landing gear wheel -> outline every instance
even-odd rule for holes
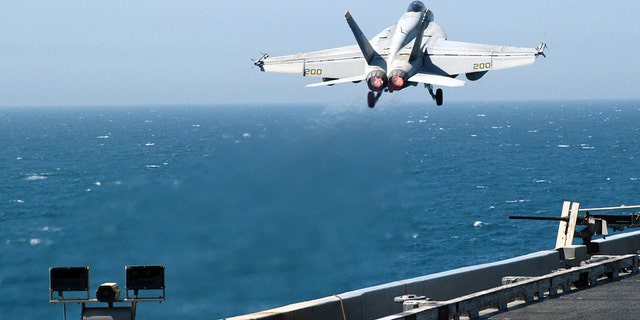
[[[373,91],[370,91],[367,96],[367,101],[369,109],[370,108],[374,108],[377,100]]]
[[[371,91],[368,93],[367,100],[369,108],[374,108],[377,102],[382,94],[383,91],[381,90],[377,92]]]
[[[436,90],[435,98],[437,107],[438,106],[442,106],[443,104],[443,92],[440,88]]]
[[[433,91],[433,86],[430,84],[425,84],[426,89],[427,88],[430,95],[436,102],[437,107],[438,106],[442,106],[443,102],[443,92],[440,88],[436,90],[435,95]]]

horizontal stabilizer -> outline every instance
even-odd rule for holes
[[[351,82],[355,82],[365,80],[366,76],[364,75],[360,75],[362,76],[359,76],[344,78],[316,83],[310,84],[305,87],[312,87],[329,86],[337,84]]]
[[[414,75],[408,79],[409,82],[413,82],[429,84],[434,85],[448,87],[460,87],[465,85],[465,81],[449,77],[432,74],[419,73]]]

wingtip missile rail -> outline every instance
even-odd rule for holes
[[[539,45],[539,46],[535,48],[536,52],[536,57],[540,55],[541,55],[546,58],[546,53],[545,55],[544,51],[547,47],[547,44],[543,42]]]
[[[264,60],[268,58],[270,56],[266,53],[262,53],[260,58],[256,59],[251,59],[251,60],[255,66],[259,67],[262,72],[264,72]]]

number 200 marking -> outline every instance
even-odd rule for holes
[[[322,75],[322,69],[305,69],[305,76],[310,76],[308,75],[314,76],[318,76]]]
[[[489,62],[485,63],[477,63],[473,64],[473,70],[481,70],[490,69],[491,67],[491,63]]]

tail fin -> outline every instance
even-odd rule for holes
[[[430,21],[429,16],[429,9],[425,9],[427,10],[425,11],[421,22],[419,31],[416,37],[416,39],[408,62],[412,62],[419,58],[420,56],[422,44],[422,40],[424,33],[424,32]]]
[[[363,55],[368,64],[371,65],[372,62],[380,57],[364,34],[355,21],[348,10],[347,12],[346,10],[345,17],[350,28],[351,29]]]

